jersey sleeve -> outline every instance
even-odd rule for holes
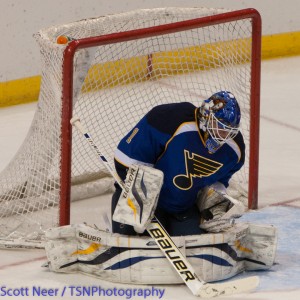
[[[240,170],[243,165],[244,164],[240,162],[236,164],[226,175],[226,176],[223,177],[218,181],[224,184],[223,185],[227,188],[229,186],[229,182],[233,175]]]
[[[191,104],[186,102],[181,103],[160,105],[159,105],[148,112],[124,138],[120,142],[115,152],[115,165],[118,172],[124,173],[121,166],[127,167],[133,164],[142,164],[150,166],[154,166],[158,159],[164,151],[168,142],[182,122],[183,122],[187,119],[193,119],[195,107]]]
[[[121,163],[128,166],[132,164],[143,164],[153,166],[160,155],[163,152],[165,145],[169,138],[169,136],[160,132],[156,129],[149,125],[145,116],[120,142],[115,153],[115,159]]]
[[[222,177],[219,181],[219,182],[223,183],[226,188],[229,186],[229,182],[233,175],[237,172],[243,167],[245,160],[245,146],[243,137],[241,133],[240,133],[235,137],[234,142],[239,151],[235,151],[239,153],[237,156],[237,161],[233,166],[226,174],[226,175]]]

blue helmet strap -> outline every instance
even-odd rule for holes
[[[214,153],[223,145],[219,143],[215,140],[209,136],[206,140],[206,147],[210,153]]]

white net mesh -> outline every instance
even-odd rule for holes
[[[74,85],[73,114],[79,116],[105,155],[112,160],[114,151],[118,142],[150,108],[158,104],[185,101],[191,102],[198,106],[202,100],[219,90],[229,90],[237,97],[242,110],[242,128],[247,148],[247,160],[245,166],[235,178],[235,190],[239,190],[243,195],[247,196],[249,148],[249,128],[250,90],[251,74],[250,70],[252,25],[250,18],[234,21],[161,35],[138,39],[117,42],[81,50],[76,53],[74,61]],[[86,20],[42,30],[36,36],[40,48],[42,59],[42,81],[40,95],[36,113],[26,140],[12,161],[2,173],[0,177],[0,239],[40,239],[45,229],[58,225],[61,158],[62,73],[64,69],[63,54],[67,45],[60,45],[56,43],[57,36],[63,35],[79,39],[144,28],[187,20],[226,12],[223,10],[200,8],[166,8],[162,9],[141,10]],[[75,130],[73,134],[72,167],[72,200],[90,197],[110,189],[112,181],[97,160],[84,139]]]

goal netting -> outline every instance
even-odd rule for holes
[[[45,229],[69,223],[69,206],[71,201],[83,199],[112,191],[113,180],[99,163],[84,139],[76,131],[72,132],[69,122],[72,114],[79,117],[105,155],[112,160],[117,143],[149,109],[161,103],[188,101],[198,105],[218,90],[230,90],[240,102],[242,113],[242,129],[246,144],[246,164],[231,181],[231,193],[250,207],[255,207],[257,196],[259,93],[260,69],[260,17],[255,10],[228,11],[220,9],[198,8],[163,8],[141,10],[89,19],[44,29],[37,33],[35,37],[40,47],[42,71],[42,81],[37,109],[26,139],[13,159],[0,175],[0,242],[18,244],[42,239]],[[57,36],[70,37],[70,43],[57,44]]]

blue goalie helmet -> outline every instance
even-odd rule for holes
[[[240,122],[241,114],[239,105],[236,99],[233,94],[227,91],[221,91],[214,94],[208,99],[204,100],[199,110],[199,125],[202,130],[206,133],[206,146],[211,153],[215,152],[227,141],[234,138],[238,134]]]

